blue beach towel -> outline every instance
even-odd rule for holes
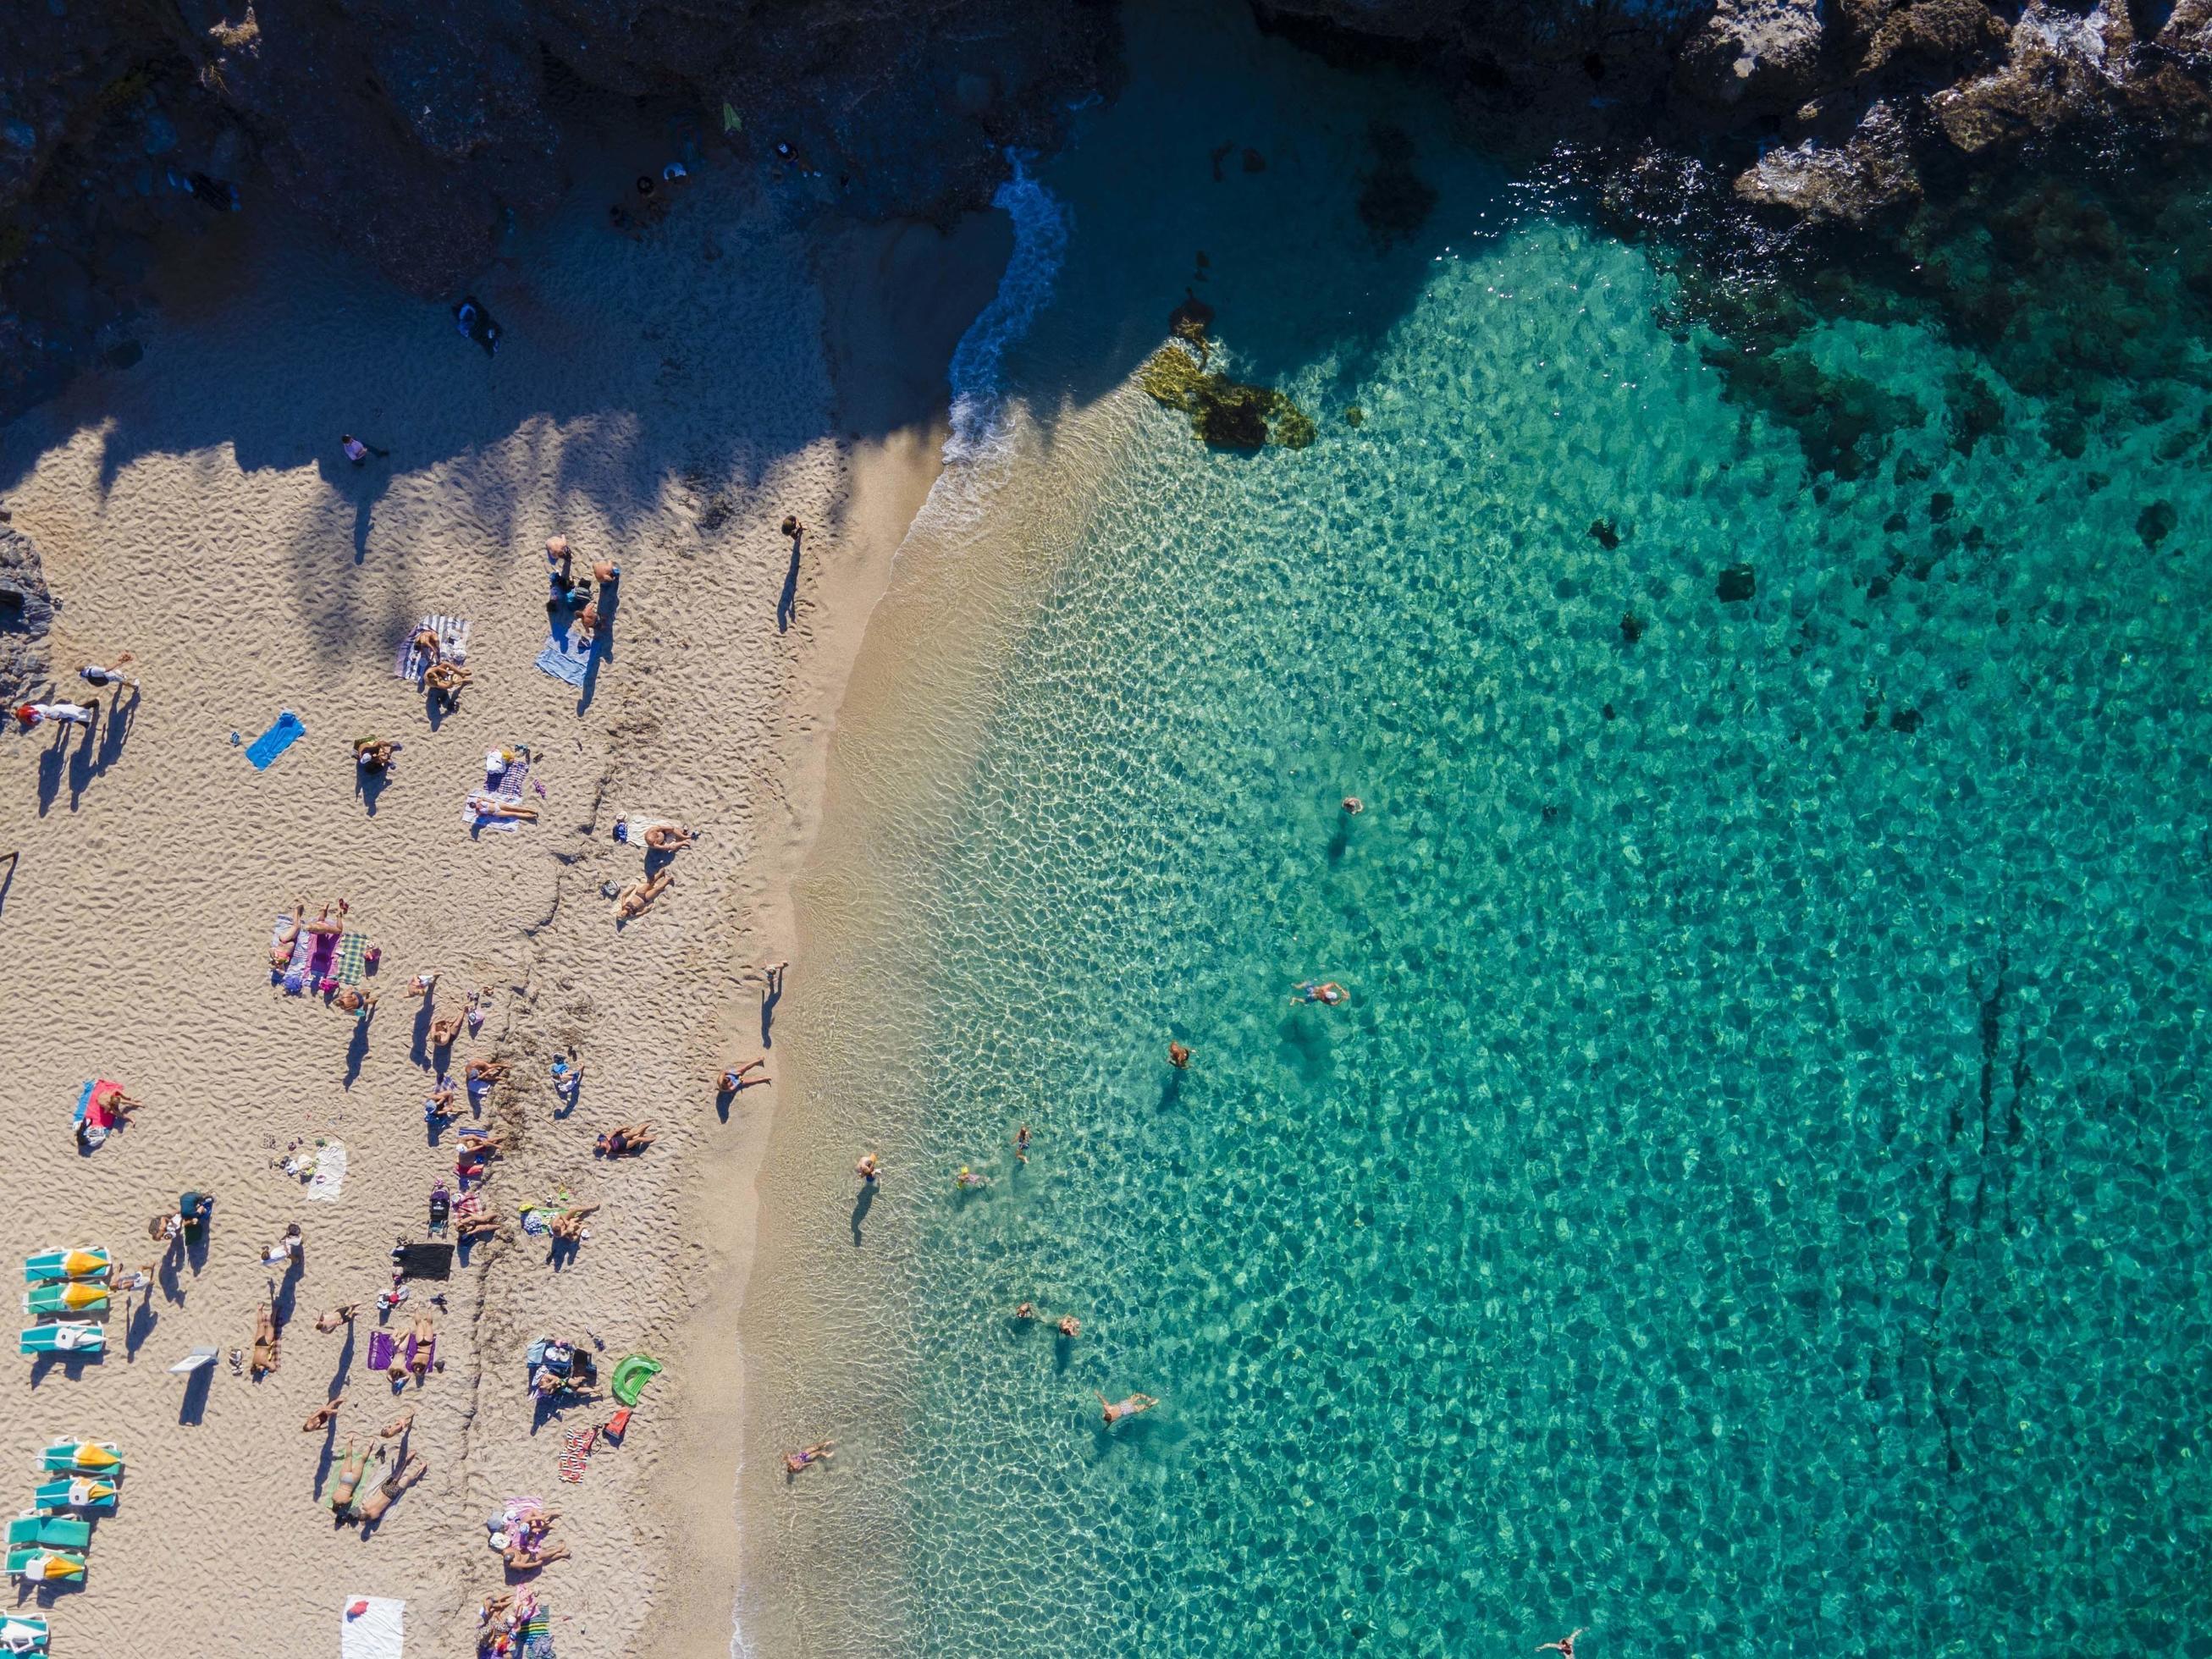
[[[537,667],[579,689],[584,684],[591,656],[592,647],[571,618],[557,623],[549,641],[535,659]]]
[[[86,1080],[82,1087],[75,1109],[74,1122],[82,1122],[88,1115],[90,1097],[96,1085],[97,1079]]]
[[[246,747],[246,757],[257,770],[265,770],[272,762],[304,733],[305,726],[292,711],[284,708],[272,726]]]

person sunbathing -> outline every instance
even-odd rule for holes
[[[686,828],[658,823],[647,828],[644,836],[644,844],[649,851],[672,851],[687,848],[697,840],[696,833]]]
[[[581,1241],[584,1221],[601,1206],[595,1204],[567,1210],[554,1218],[550,1224],[550,1234],[557,1239],[573,1243]]]
[[[351,986],[340,988],[335,997],[335,1005],[340,1011],[354,1014],[358,1020],[368,1019],[378,1000],[375,994]]]
[[[348,901],[342,897],[334,906],[325,903],[315,921],[304,923],[305,930],[311,933],[325,936],[337,936],[343,933],[343,920],[349,908]],[[340,920],[332,921],[331,915],[333,907],[337,909]]]
[[[144,1103],[125,1093],[119,1085],[112,1084],[94,1091],[89,1103],[90,1110],[95,1112],[105,1111],[112,1118],[127,1119],[131,1114],[143,1106]]]
[[[493,1084],[504,1079],[509,1072],[509,1063],[504,1060],[478,1058],[468,1060],[466,1070],[467,1080],[471,1086]]]
[[[280,1328],[270,1304],[264,1302],[260,1306],[257,1317],[257,1327],[252,1346],[251,1369],[256,1380],[278,1368],[281,1356]]]
[[[310,1414],[302,1425],[302,1432],[314,1432],[323,1429],[334,1420],[344,1400],[343,1394],[333,1397]]]
[[[786,1454],[785,1461],[787,1474],[794,1476],[805,1468],[817,1462],[825,1462],[832,1457],[836,1443],[833,1440],[825,1440],[799,1450]]]
[[[293,914],[289,921],[280,924],[270,949],[271,965],[282,969],[289,966],[304,921],[304,898],[296,898]]]
[[[605,1157],[618,1157],[641,1152],[652,1145],[655,1137],[652,1131],[652,1124],[648,1122],[619,1126],[598,1136],[595,1142],[595,1155]]]
[[[437,976],[435,972],[415,975],[407,986],[406,995],[410,999],[424,998],[430,995],[434,988]]]
[[[406,1432],[412,1425],[416,1414],[416,1408],[410,1405],[399,1417],[380,1431],[380,1437],[387,1440]]]
[[[410,644],[415,649],[422,652],[430,662],[435,663],[443,657],[442,642],[436,629],[426,626],[414,635]]]
[[[1156,1398],[1139,1393],[1133,1393],[1121,1401],[1109,1402],[1103,1395],[1099,1395],[1104,1423],[1109,1426],[1124,1418],[1135,1415],[1155,1407],[1159,1402]]]
[[[579,633],[582,640],[589,643],[593,638],[602,621],[597,597],[592,597],[585,605],[578,617]]]
[[[328,1499],[334,1514],[342,1520],[349,1515],[356,1492],[368,1467],[372,1461],[382,1461],[382,1447],[357,1448],[356,1442],[349,1438],[329,1492]]]
[[[459,690],[469,684],[471,678],[471,671],[461,664],[441,658],[428,667],[424,675],[424,683],[430,690],[442,694],[451,702]]]
[[[352,1322],[361,1311],[362,1304],[356,1303],[329,1310],[319,1316],[315,1322],[317,1330],[324,1334],[330,1334]]]
[[[491,1156],[501,1151],[501,1144],[495,1136],[474,1128],[464,1128],[458,1133],[457,1146],[460,1151],[479,1156]]]
[[[624,919],[635,918],[652,904],[674,881],[674,871],[670,867],[626,889],[620,896],[617,908],[618,916]]]
[[[766,1056],[763,1055],[734,1068],[723,1070],[719,1079],[720,1091],[724,1093],[734,1093],[757,1084],[765,1084],[771,1080],[764,1074],[757,1078],[749,1078],[749,1073],[763,1069],[767,1063]]]
[[[568,1545],[562,1544],[543,1549],[535,1549],[521,1544],[510,1543],[502,1553],[507,1569],[511,1572],[533,1571],[558,1560],[569,1559],[570,1552]]]
[[[479,817],[536,823],[538,814],[537,808],[515,801],[511,801],[480,791],[471,797],[470,806]]]
[[[434,1326],[428,1314],[417,1315],[410,1331],[412,1350],[406,1366],[419,1384],[425,1380],[431,1363],[434,1343]]]
[[[459,1088],[448,1075],[441,1073],[426,1103],[425,1111],[426,1120],[453,1116],[458,1102]]]
[[[497,1212],[461,1217],[457,1223],[458,1237],[463,1241],[471,1240],[479,1237],[496,1233],[501,1224],[501,1218]]]
[[[380,1521],[399,1495],[419,1480],[427,1471],[427,1461],[418,1453],[410,1453],[403,1465],[395,1474],[380,1484],[376,1490],[352,1511],[352,1518],[366,1525],[373,1525]]]
[[[437,1049],[449,1048],[458,1038],[463,1028],[464,1016],[457,1013],[435,1018],[428,1030],[431,1046]]]
[[[399,745],[397,742],[371,737],[355,739],[353,750],[358,766],[363,770],[380,773],[387,769]]]

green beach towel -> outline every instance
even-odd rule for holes
[[[343,985],[351,986],[359,984],[363,977],[367,945],[366,934],[347,932],[341,936],[337,959],[337,977]]]

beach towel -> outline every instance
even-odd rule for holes
[[[325,933],[306,934],[303,929],[303,936],[310,939],[309,950],[303,963],[297,957],[285,977],[284,988],[288,994],[295,994],[317,988],[327,979],[331,979],[339,936]]]
[[[581,1481],[599,1432],[597,1425],[588,1425],[568,1431],[563,1437],[564,1449],[559,1460],[559,1476],[564,1481],[573,1484]]]
[[[385,1328],[371,1331],[368,1347],[368,1369],[373,1372],[382,1372],[390,1370],[396,1349],[396,1341],[393,1333]]]
[[[368,941],[365,933],[346,933],[340,936],[337,951],[337,977],[341,984],[349,986],[360,984],[363,976]]]
[[[554,623],[549,641],[535,659],[537,667],[573,686],[581,688],[585,681],[592,648],[574,617],[566,617]]]
[[[441,1280],[449,1279],[455,1246],[451,1243],[414,1243],[399,1245],[392,1251],[392,1259],[400,1276]]]
[[[488,758],[486,782],[480,790],[472,790],[464,806],[464,822],[473,829],[513,830],[524,827],[527,820],[488,817],[477,811],[475,802],[478,796],[489,796],[506,803],[524,805],[531,778],[530,762],[522,758],[509,763],[495,775]]]
[[[443,657],[457,662],[465,662],[471,624],[467,619],[447,615],[432,615],[420,617],[404,638],[395,659],[395,671],[398,678],[420,684],[432,660],[430,653],[415,645],[416,637],[427,629],[436,632]]]
[[[284,708],[272,726],[246,747],[246,757],[257,770],[265,770],[277,757],[305,733],[305,726],[292,711]]]
[[[307,1196],[309,1200],[336,1202],[340,1197],[348,1166],[348,1152],[343,1142],[333,1139],[325,1142],[318,1149],[313,1163],[313,1174],[309,1182]]]
[[[304,971],[304,963],[311,939],[302,926],[295,927],[284,967],[276,968],[275,952],[285,949],[284,935],[285,928],[295,927],[295,919],[290,912],[280,913],[271,933],[269,948],[270,954],[272,980],[282,979],[289,975],[295,965]]]
[[[341,1659],[404,1659],[404,1599],[355,1596],[349,1599],[342,1610]]]
[[[525,1625],[519,1659],[556,1659],[550,1625],[550,1613],[541,1607]]]
[[[617,814],[613,837],[617,843],[632,845],[643,848],[647,831],[656,828],[682,829],[682,821],[665,813],[630,811]]]

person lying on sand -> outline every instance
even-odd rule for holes
[[[787,1474],[793,1476],[817,1462],[825,1462],[833,1457],[836,1441],[825,1440],[799,1450],[787,1453],[785,1459]]]
[[[582,1237],[585,1220],[601,1206],[595,1204],[570,1209],[556,1217],[550,1225],[550,1232],[555,1238],[571,1243],[579,1242]]]
[[[322,1430],[333,1421],[343,1402],[344,1397],[342,1394],[332,1398],[312,1413],[302,1424],[302,1432],[313,1432]]]
[[[427,1461],[420,1453],[410,1453],[401,1468],[380,1484],[368,1498],[353,1509],[351,1518],[364,1524],[373,1525],[380,1520],[398,1496],[420,1480],[428,1469]]]
[[[336,936],[343,933],[343,920],[349,911],[349,902],[342,897],[334,906],[325,903],[315,921],[304,923],[305,930],[311,933],[325,936]],[[340,920],[331,921],[331,912],[335,907]]]
[[[594,1154],[602,1157],[620,1157],[641,1152],[653,1144],[653,1125],[649,1122],[619,1126],[598,1136],[595,1141]]]
[[[448,1049],[458,1038],[463,1028],[465,1017],[459,1012],[434,1019],[429,1030],[429,1038],[432,1048],[438,1049]]]
[[[499,1212],[492,1212],[462,1217],[458,1220],[458,1237],[465,1241],[496,1232],[502,1223]]]
[[[623,890],[618,899],[617,912],[619,918],[629,919],[637,917],[673,884],[674,869],[669,868],[643,880]]]
[[[425,626],[414,635],[410,642],[413,648],[422,652],[433,664],[443,658],[442,641],[436,629]]]
[[[349,986],[340,988],[334,999],[335,1005],[340,1011],[354,1014],[357,1019],[366,1020],[373,1011],[378,1000],[375,994]]]
[[[296,945],[297,939],[304,921],[304,898],[295,898],[294,912],[290,919],[280,925],[270,949],[271,966],[280,969],[289,967]]]
[[[119,1085],[110,1085],[104,1088],[94,1090],[89,1104],[93,1110],[104,1110],[118,1118],[127,1119],[131,1113],[142,1108],[144,1103],[125,1093]]]
[[[471,797],[469,805],[479,817],[536,823],[538,814],[538,808],[516,802],[512,802],[480,791]]]
[[[511,1572],[526,1572],[536,1571],[556,1561],[569,1559],[570,1552],[567,1545],[562,1544],[539,1549],[520,1544],[510,1544],[502,1553],[507,1569]]]
[[[350,1324],[359,1314],[362,1304],[356,1303],[331,1309],[319,1316],[316,1323],[316,1329],[325,1334],[335,1332],[343,1326]]]
[[[357,1447],[355,1441],[349,1438],[329,1491],[328,1498],[334,1515],[343,1520],[349,1513],[355,1495],[368,1465],[373,1462],[380,1462],[384,1455],[381,1446]]]
[[[696,832],[683,827],[657,823],[646,830],[644,836],[644,844],[649,851],[666,851],[679,850],[694,843],[697,838]]]
[[[415,1419],[416,1407],[410,1405],[399,1417],[380,1431],[380,1437],[387,1440],[404,1433],[411,1427]]]
[[[433,1346],[434,1342],[434,1325],[428,1314],[417,1315],[410,1331],[415,1350],[406,1367],[419,1383],[425,1379],[431,1363]]]
[[[1108,1402],[1103,1395],[1099,1395],[1104,1423],[1110,1425],[1126,1417],[1135,1415],[1155,1407],[1159,1402],[1156,1398],[1139,1393],[1134,1393],[1118,1402]]]
[[[720,1091],[723,1093],[735,1093],[749,1086],[770,1081],[765,1075],[757,1078],[749,1078],[749,1073],[763,1069],[767,1063],[766,1056],[763,1055],[748,1061],[738,1066],[723,1071],[719,1079]]]
[[[393,756],[401,745],[396,742],[371,736],[354,739],[353,750],[357,764],[362,770],[380,773],[388,769]]]
[[[257,1327],[252,1346],[251,1368],[253,1376],[258,1379],[278,1368],[281,1357],[281,1342],[279,1327],[270,1303],[261,1304],[257,1316]]]
[[[471,1088],[494,1084],[504,1079],[509,1072],[509,1063],[504,1060],[491,1059],[471,1059],[466,1064],[466,1079]]]

